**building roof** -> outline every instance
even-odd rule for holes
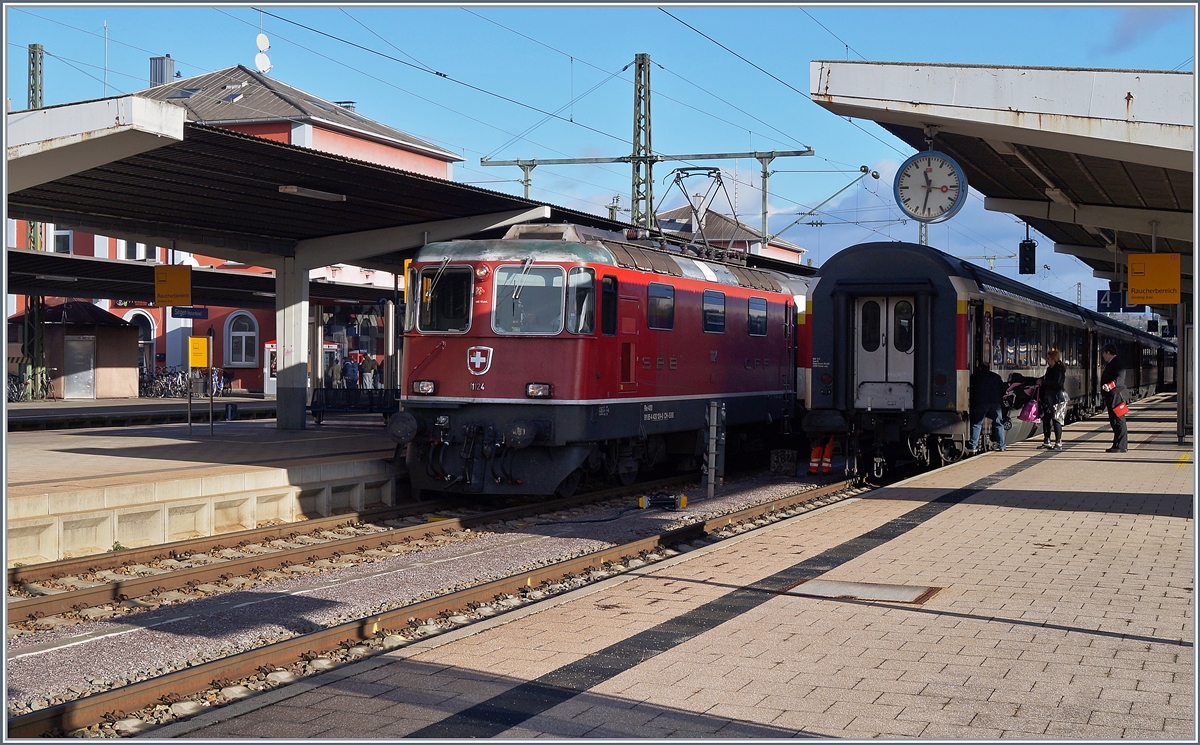
[[[99,326],[133,326],[129,322],[109,312],[90,302],[84,301],[69,301],[58,305],[46,306],[44,313],[44,322],[50,324],[92,325]],[[8,318],[9,323],[24,322],[24,312]]]
[[[704,237],[709,241],[722,242],[740,241],[755,242],[762,240],[761,230],[753,228],[731,217],[715,211],[709,210],[702,215]],[[685,225],[676,231],[663,226],[665,232],[677,234],[699,240],[699,233],[692,224],[694,218],[693,209],[689,206],[684,206],[659,213],[656,216],[659,221],[673,221]],[[806,252],[805,248],[778,237],[772,237],[768,240],[771,246],[790,250],[802,254]]]
[[[336,104],[245,67],[239,65],[171,82],[136,92],[134,96],[164,101],[187,109],[189,120],[212,125],[276,121],[287,121],[310,124],[385,143],[448,162],[460,162],[464,160],[461,156],[366,117],[350,109]]]

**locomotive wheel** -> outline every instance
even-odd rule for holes
[[[555,495],[564,499],[573,496],[579,485],[584,475],[582,469],[575,469],[558,486],[555,491]]]

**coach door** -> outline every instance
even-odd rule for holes
[[[866,297],[856,300],[855,325],[855,408],[862,409],[907,410],[913,408],[914,353],[915,337],[914,331],[915,307],[913,297]]]
[[[641,315],[640,300],[636,298],[620,297],[619,304],[617,336],[620,348],[620,381],[619,392],[637,392],[637,356],[638,322]]]

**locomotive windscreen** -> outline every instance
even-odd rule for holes
[[[560,267],[527,265],[497,266],[493,326],[496,333],[535,334],[556,334],[563,330],[564,290],[564,270]]]

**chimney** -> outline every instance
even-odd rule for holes
[[[155,87],[160,86],[172,81],[175,77],[174,65],[174,61],[168,53],[162,57],[154,57],[150,58],[150,86]]]

